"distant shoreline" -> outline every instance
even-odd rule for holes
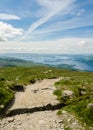
[[[35,64],[39,64],[38,65],[40,64],[49,66],[54,67],[66,69],[75,70],[88,71],[93,72],[93,54],[84,54],[86,55],[79,54],[75,55],[77,54],[73,55],[75,54],[48,54],[50,53],[46,54],[42,54],[30,53],[8,53],[4,54],[0,54],[0,57],[5,59],[5,63],[7,58],[7,60],[11,58],[12,58],[11,63],[12,65],[13,58],[16,59],[18,59],[21,63],[23,59],[23,61],[27,64],[26,62],[28,62],[29,65],[30,66],[29,62],[30,64],[31,62]],[[19,64],[17,63],[16,63],[17,65]],[[1,61],[0,63],[2,63]]]

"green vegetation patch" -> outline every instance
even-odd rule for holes
[[[72,113],[79,119],[83,122],[85,122],[87,125],[92,126],[93,126],[93,76],[92,78],[93,73],[91,73],[91,75],[88,75],[86,77],[86,72],[85,75],[81,73],[79,76],[77,72],[75,77],[75,74],[74,76],[72,75],[68,78],[64,78],[58,82],[55,83],[56,89],[54,92],[54,93],[57,97],[58,100],[62,103],[64,103],[65,107],[60,110],[59,110],[58,114],[61,114],[61,111],[64,109],[68,110],[67,111]]]
[[[88,119],[90,115],[88,111],[87,106],[89,107],[88,103],[89,104],[92,103],[92,99],[93,83],[93,73],[89,72],[80,72],[67,70],[59,69],[51,67],[41,66],[36,66],[34,67],[29,68],[25,67],[14,67],[4,68],[0,68],[0,113],[2,113],[2,111],[13,98],[16,91],[24,91],[24,86],[28,84],[32,84],[36,82],[37,80],[50,79],[54,78],[63,77],[63,79],[59,82],[55,83],[56,87],[56,92],[55,90],[54,94],[57,95],[58,100],[63,103],[70,109],[67,109],[75,113],[79,116],[78,112],[76,111],[75,106],[79,104],[78,103],[87,101],[86,106],[86,113],[88,113],[88,117],[87,115]],[[68,96],[64,96],[67,91],[70,94],[68,98]],[[92,121],[92,117],[88,120],[90,121],[85,121],[88,122],[88,123]],[[64,95],[62,95],[63,91],[65,91]],[[82,111],[80,110],[81,112],[85,109],[82,109]],[[81,114],[80,111],[79,113]],[[85,117],[84,118],[85,120]]]
[[[14,97],[15,92],[18,91],[24,91],[24,86],[28,84],[32,84],[36,82],[38,80],[47,79],[56,78],[61,76],[62,72],[64,72],[64,70],[57,69],[49,67],[39,66],[37,67],[28,68],[24,67],[14,67],[4,68],[0,68],[0,114],[8,104]]]
[[[0,82],[0,112],[6,107],[9,102],[13,99],[14,95],[13,91],[10,90],[7,85],[2,82]]]

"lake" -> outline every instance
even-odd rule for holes
[[[87,55],[79,55],[63,54],[42,54],[26,53],[7,53],[5,54],[0,54],[0,57],[9,57],[23,59],[27,61],[32,61],[36,63],[40,63],[48,65],[57,67],[62,68],[62,67],[65,68],[67,67],[67,69],[71,68],[72,69],[76,69],[89,71],[93,71],[93,54],[89,55],[85,54]]]

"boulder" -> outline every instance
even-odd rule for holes
[[[63,90],[62,95],[62,97],[63,101],[67,101],[68,99],[72,99],[74,95],[74,92],[70,90]]]
[[[64,96],[69,97],[73,97],[74,92],[70,90],[64,90],[62,94],[63,98]]]

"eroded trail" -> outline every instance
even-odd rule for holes
[[[46,79],[31,85],[26,86],[24,92],[17,92],[15,96],[15,101],[11,108],[8,111],[8,116],[12,116],[11,117],[7,117],[0,120],[0,130],[65,130],[66,124],[67,126],[67,127],[71,126],[73,130],[84,130],[82,126],[80,124],[74,117],[75,116],[70,115],[65,111],[63,111],[63,113],[61,117],[56,114],[57,112],[58,106],[60,109],[60,105],[56,98],[53,94],[54,88],[55,90],[54,84],[55,82],[60,80],[60,78],[58,79]]]
[[[10,110],[21,108],[30,108],[42,106],[46,105],[50,103],[51,104],[56,104],[59,102],[55,99],[57,98],[53,95],[54,88],[55,90],[54,83],[55,82],[59,80],[60,79],[46,79],[39,82],[38,80],[35,84],[34,84],[26,86],[25,89],[25,91],[23,92],[17,92],[15,96],[15,101],[13,105]]]

